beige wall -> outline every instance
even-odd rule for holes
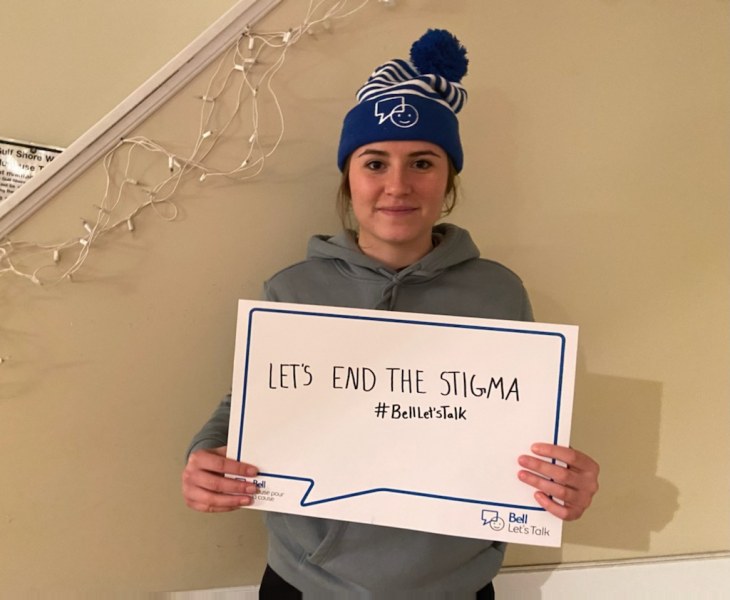
[[[309,234],[337,229],[331,203],[337,183],[333,155],[340,121],[358,85],[377,62],[399,55],[430,25],[453,29],[469,48],[471,73],[465,80],[471,98],[461,117],[467,158],[461,203],[452,220],[470,228],[485,255],[506,263],[523,277],[540,320],[580,324],[581,336],[573,442],[603,463],[602,492],[583,521],[567,525],[561,551],[511,546],[511,564],[666,555],[728,549],[728,443],[728,240],[728,4],[720,1],[561,1],[402,0],[394,10],[373,2],[363,11],[293,48],[277,82],[286,120],[286,139],[258,180],[244,184],[188,181],[177,196],[182,217],[169,224],[147,213],[132,234],[120,232],[101,244],[74,283],[39,289],[19,280],[0,278],[0,355],[12,357],[0,366],[0,452],[4,484],[0,500],[0,592],[52,591],[130,592],[226,586],[257,582],[264,559],[264,533],[257,514],[201,515],[184,508],[178,491],[185,444],[230,385],[235,299],[258,296],[262,279],[301,257]],[[56,240],[71,235],[103,191],[103,173],[96,165],[12,235],[15,239]],[[171,144],[185,144],[198,125],[195,100],[209,77],[204,74],[145,124],[140,132]],[[63,132],[35,129],[33,114],[13,122],[12,135],[64,144]],[[288,0],[267,19],[267,29],[284,29],[300,20],[305,3]],[[27,98],[37,76],[24,71],[10,93],[15,105]],[[58,100],[63,119],[84,121],[85,102]],[[32,38],[36,20],[26,24]]]
[[[165,64],[233,5],[237,0],[207,0],[203,3],[192,0],[126,0],[122,2],[71,0],[48,2],[17,2],[13,0],[0,0],[0,39],[2,43],[0,78],[2,89],[0,96],[0,136],[65,147],[105,115]]]

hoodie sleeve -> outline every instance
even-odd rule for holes
[[[186,462],[191,453],[197,450],[223,446],[227,444],[231,402],[231,394],[227,394],[222,400],[209,419],[196,435],[193,438],[189,445],[185,455]],[[269,281],[266,281],[261,296],[262,300],[273,301],[277,301],[276,296],[270,288]]]
[[[187,450],[185,457],[186,461],[190,454],[194,451],[202,449],[213,448],[227,445],[229,421],[231,402],[231,395],[227,394],[223,399],[210,418],[197,434],[193,438]]]

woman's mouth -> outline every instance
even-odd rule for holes
[[[408,215],[413,213],[417,210],[415,207],[401,206],[388,206],[384,207],[381,207],[376,210],[384,214],[394,216],[403,216]]]

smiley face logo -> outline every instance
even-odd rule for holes
[[[500,531],[505,527],[505,522],[499,515],[499,511],[485,509],[481,511],[481,518],[483,526],[489,525],[494,531]]]
[[[408,128],[413,126],[418,122],[419,116],[417,109],[412,105],[406,103],[404,96],[397,96],[384,99],[377,102],[375,106],[375,116],[379,118],[379,126],[388,120],[395,125],[402,128]]]
[[[412,105],[404,104],[399,110],[395,110],[392,112],[390,117],[392,122],[399,127],[406,128],[410,127],[416,124],[419,116],[417,110]]]

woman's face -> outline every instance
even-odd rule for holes
[[[363,252],[395,268],[406,266],[424,256],[431,248],[431,229],[441,216],[449,173],[449,163],[446,153],[437,145],[420,141],[388,141],[367,144],[354,151],[350,157],[348,174],[353,213],[359,225],[358,243]]]

